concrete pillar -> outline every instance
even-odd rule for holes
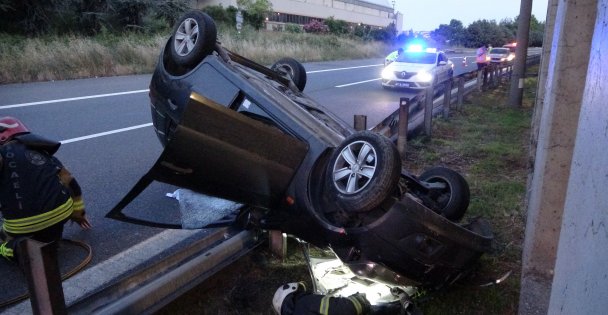
[[[605,80],[608,67],[605,57],[608,44],[608,0],[600,0],[592,7],[587,8],[585,16],[595,21],[595,30],[591,44],[589,63],[573,157],[563,216],[556,263],[548,314],[606,314],[608,310],[608,237],[608,110],[606,102],[608,98],[608,85]],[[597,20],[592,14],[597,9]]]
[[[547,80],[552,43],[553,35],[553,30],[555,26],[555,19],[557,11],[558,0],[549,0],[546,19],[545,22],[545,32],[543,40],[543,46],[539,68],[539,74],[538,78],[536,99],[532,119],[530,145],[530,151],[528,164],[530,172],[528,180],[528,187],[530,186],[538,141],[538,136],[541,116],[543,108],[545,93],[545,88]],[[529,195],[530,189],[527,189],[526,201],[529,200]]]
[[[545,100],[541,116],[536,157],[527,212],[526,233],[522,261],[522,278],[519,310],[520,314],[547,314],[558,246],[562,224],[562,218],[570,174],[575,139],[577,132],[580,112],[588,69],[592,37],[596,19],[598,0],[561,0],[558,5],[545,89]],[[573,257],[562,257],[566,260]]]

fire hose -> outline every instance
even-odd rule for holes
[[[61,276],[61,280],[63,281],[71,277],[77,273],[81,270],[87,265],[88,265],[92,258],[92,249],[90,245],[85,242],[67,239],[63,239],[60,241],[67,243],[75,245],[82,248],[87,251],[87,255],[82,262],[65,274]],[[30,294],[29,293],[25,293],[16,297],[0,302],[0,308],[2,308],[29,298]]]

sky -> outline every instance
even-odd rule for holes
[[[481,19],[492,20],[499,22],[503,19],[508,18],[512,19],[519,15],[520,7],[520,0],[395,0],[395,10],[403,13],[403,30],[426,31],[431,31],[436,29],[441,24],[449,24],[451,19],[460,20],[465,28],[473,22]],[[548,0],[533,0],[532,14],[540,21],[545,21]],[[393,0],[385,0],[392,5]]]

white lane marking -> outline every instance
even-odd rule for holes
[[[100,133],[93,134],[85,136],[69,139],[64,140],[60,141],[63,145],[64,144],[80,141],[104,136],[113,134],[132,130],[147,127],[152,126],[152,123],[146,123],[148,124],[143,124],[130,127],[123,128]]]
[[[78,97],[59,99],[43,101],[25,103],[6,105],[0,105],[0,109],[14,108],[31,106],[47,104],[72,101],[89,99],[107,97],[124,95],[140,93],[144,93],[149,91],[149,88],[144,90],[138,90],[121,92],[104,94],[93,95]]]
[[[15,104],[5,105],[0,105],[0,109],[5,109],[32,106],[55,103],[73,101],[89,99],[107,97],[124,95],[142,93],[149,92],[149,89],[145,89],[141,90],[137,90],[121,92],[102,94],[93,95],[78,97],[59,99],[50,100]],[[317,73],[346,70],[362,68],[383,66],[383,64],[372,64],[374,65],[369,65],[349,67],[310,71],[306,72],[308,74]],[[378,79],[363,81],[354,83],[336,86],[337,87],[343,87],[373,81]],[[465,58],[469,58],[467,55]],[[461,58],[463,57],[455,57],[457,58]]]
[[[378,78],[374,79],[362,81],[340,85],[334,86],[337,88],[345,87],[353,85],[365,83],[373,81],[381,80],[381,78]]]
[[[78,97],[59,99],[50,100],[15,104],[5,105],[0,105],[0,109],[4,109],[24,107],[55,103],[73,101],[90,99],[97,98],[116,96],[132,94],[143,93],[150,91],[148,88],[143,90],[138,90],[121,92],[104,94],[93,95]],[[346,70],[361,68],[382,66],[382,64],[377,64],[373,65],[369,65],[349,67],[339,68],[320,70],[308,71],[307,74],[326,72]]]
[[[383,64],[376,64],[374,65],[357,66],[351,67],[339,68],[320,70],[308,71],[306,72],[307,74],[316,73],[326,72],[337,71],[354,69],[372,67],[383,66]]]

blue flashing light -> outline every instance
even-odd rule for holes
[[[423,48],[421,44],[411,44],[407,47],[406,51],[411,52],[422,52],[423,50]]]

